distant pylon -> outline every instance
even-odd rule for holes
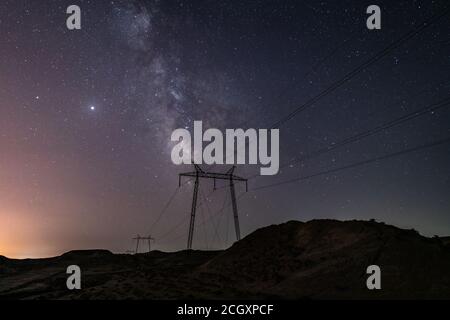
[[[228,180],[231,194],[233,213],[235,226],[236,238],[238,241],[241,239],[238,213],[237,202],[235,192],[235,181],[246,182],[246,191],[248,188],[247,179],[234,175],[235,166],[225,173],[206,172],[201,169],[198,165],[194,165],[195,169],[195,172],[191,172],[183,173],[179,174],[179,184],[181,187],[181,177],[194,177],[195,179],[193,197],[189,230],[187,245],[188,250],[192,249],[193,236],[194,232],[195,220],[198,194],[200,178],[214,179],[214,190],[216,187],[216,180]]]
[[[148,244],[148,252],[152,251],[151,250],[151,241],[152,241],[156,240],[150,235],[147,237],[141,237],[138,233],[138,235],[132,239],[136,241],[136,245],[135,254],[137,254],[139,250],[139,245],[141,240],[147,240]]]

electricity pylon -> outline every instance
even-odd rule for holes
[[[137,255],[139,248],[139,244],[141,240],[147,240],[148,244],[148,252],[152,251],[151,250],[151,241],[152,241],[156,240],[149,235],[148,237],[142,237],[138,234],[133,240],[136,240],[136,247],[135,252]]]
[[[203,171],[198,165],[194,165],[195,169],[195,172],[191,172],[183,173],[179,174],[179,186],[181,186],[181,177],[191,177],[195,178],[193,197],[189,230],[187,246],[188,250],[192,249],[192,245],[194,230],[197,202],[200,179],[201,178],[213,179],[214,183],[214,189],[216,189],[216,180],[228,180],[230,189],[235,227],[236,237],[238,241],[241,239],[239,221],[238,211],[235,190],[235,181],[246,182],[246,191],[248,191],[248,186],[247,179],[234,175],[235,166],[225,173],[207,172]]]

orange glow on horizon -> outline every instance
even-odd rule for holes
[[[17,211],[0,210],[0,221],[3,221],[0,225],[0,255],[5,257],[14,259],[37,258],[47,257],[55,255],[55,250],[42,241],[43,239],[39,231],[39,226],[34,219],[27,214]]]

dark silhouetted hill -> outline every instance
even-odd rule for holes
[[[378,222],[356,221],[315,220],[304,223],[293,221],[260,229],[254,232],[224,251],[184,251],[173,253],[154,251],[148,254],[128,255],[118,255],[104,250],[82,251],[72,251],[59,257],[35,260],[11,260],[0,257],[0,298],[15,299],[177,299],[182,298],[213,299],[237,299],[241,298],[260,299],[268,298],[289,299],[431,299],[450,299],[450,249],[446,238],[431,238],[423,237],[413,230],[404,230]],[[82,269],[82,291],[70,291],[66,289],[66,266],[77,263]],[[380,265],[382,274],[381,290],[371,291],[366,288],[366,268],[373,264]]]

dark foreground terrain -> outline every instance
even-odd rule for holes
[[[450,250],[448,238],[426,238],[411,230],[404,230],[377,222],[315,220],[305,223],[294,221],[257,230],[225,251],[205,252],[200,251],[169,253],[155,251],[147,254],[129,255],[117,255],[104,250],[73,251],[56,258],[32,260],[11,260],[0,256],[0,299],[176,299],[181,298],[214,299],[267,298],[290,299],[325,299],[330,298],[345,299],[440,298],[450,299]],[[82,291],[70,291],[66,289],[66,267],[72,264],[80,265],[82,272]],[[370,291],[366,288],[366,267],[372,264],[380,265],[382,273],[382,290]]]

